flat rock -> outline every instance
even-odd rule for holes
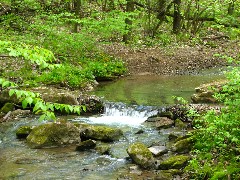
[[[174,121],[166,117],[156,117],[155,124],[157,129],[164,129],[172,127],[174,125]]]
[[[149,148],[148,148],[154,156],[160,156],[168,152],[167,148],[164,146],[153,146]]]

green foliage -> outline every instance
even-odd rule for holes
[[[46,49],[38,47],[39,46],[32,47],[25,44],[16,44],[9,41],[1,41],[0,39],[0,53],[7,53],[10,55],[8,56],[18,57],[22,57],[31,62],[37,64],[40,68],[41,69],[50,68],[48,69],[53,69],[60,66],[59,64],[49,64],[56,60],[52,52]]]
[[[32,108],[34,114],[42,114],[39,118],[40,121],[45,120],[51,120],[56,121],[56,117],[54,113],[55,110],[59,110],[63,112],[72,113],[80,115],[81,110],[86,111],[86,107],[84,106],[75,106],[64,104],[46,102],[42,99],[41,98],[39,93],[34,93],[34,92],[16,89],[17,88],[15,83],[9,81],[2,78],[0,78],[0,84],[2,88],[13,88],[9,90],[9,96],[11,96],[15,95],[17,99],[21,101],[23,109],[24,108]]]
[[[240,67],[235,67],[232,71],[226,74],[229,81],[223,88],[220,95],[219,93],[215,94],[215,98],[224,103],[225,107],[221,109],[221,113],[216,113],[214,110],[210,111],[203,116],[198,117],[200,121],[205,122],[199,124],[198,129],[195,134],[196,143],[195,144],[194,159],[190,162],[189,166],[185,170],[190,174],[192,178],[197,179],[207,179],[205,178],[214,179],[239,179],[240,167],[239,158],[240,160],[240,138],[240,130],[239,132],[240,124],[239,118],[240,116],[240,112],[239,108],[240,102]]]

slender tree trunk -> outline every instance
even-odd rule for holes
[[[132,35],[131,31],[132,27],[131,28],[132,24],[132,20],[128,18],[126,18],[125,21],[127,33],[123,35],[123,42],[127,44],[131,41],[132,37]],[[133,12],[134,10],[134,1],[132,0],[127,0],[126,12]]]
[[[82,5],[81,0],[74,0],[74,5],[75,13],[76,17],[82,18],[82,14],[81,11]],[[76,34],[79,30],[79,23],[75,23],[74,26],[74,31]]]
[[[235,1],[231,1],[229,4],[228,9],[228,14],[231,15],[235,12],[234,11]]]
[[[173,25],[173,32],[174,34],[178,34],[180,32],[181,28],[181,15],[180,10],[181,0],[175,0],[173,1],[174,5],[174,10]]]

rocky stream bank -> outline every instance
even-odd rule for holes
[[[129,144],[126,149],[127,157],[125,157],[128,162],[128,173],[120,174],[117,179],[144,179],[148,178],[153,179],[187,179],[187,173],[182,172],[187,163],[192,157],[188,154],[191,149],[194,141],[194,133],[193,129],[195,122],[187,116],[187,110],[193,108],[202,113],[209,109],[219,110],[220,106],[215,104],[190,104],[188,105],[176,105],[166,107],[164,111],[161,109],[153,116],[148,118],[143,125],[153,128],[161,133],[167,133],[167,140],[164,144],[156,139],[156,143],[146,144],[139,141]],[[105,126],[92,125],[84,123],[68,122],[61,120],[57,123],[48,122],[35,126],[20,126],[16,132],[16,137],[20,139],[25,139],[24,141],[29,147],[34,149],[72,146],[75,147],[75,151],[87,152],[92,151],[102,154],[106,154],[114,158],[114,151],[109,143],[117,141],[127,135],[119,128],[115,128],[104,125]],[[49,88],[41,88],[35,91],[42,93],[43,99],[50,102],[67,103],[76,105],[87,104],[87,114],[97,114],[103,112],[104,105],[100,98],[94,96],[80,95],[76,93],[63,92],[63,90],[51,89],[49,94]],[[12,121],[18,117],[28,116],[31,114],[30,110],[24,110],[18,109],[18,103],[15,98],[7,98],[7,94],[2,93],[0,99],[2,104],[6,103],[1,110],[1,122]],[[210,84],[196,88],[196,94],[192,96],[195,103],[216,103],[215,101],[211,101],[213,93],[209,86],[217,87],[220,91],[222,86],[225,82],[223,81],[219,83]],[[136,132],[136,136],[147,133],[140,129]]]

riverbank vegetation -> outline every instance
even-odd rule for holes
[[[0,80],[3,88],[11,87],[10,95],[14,94],[22,98],[23,107],[33,104],[38,107],[34,111],[43,110],[47,113],[44,117],[54,118],[53,110],[58,104],[45,104],[37,95],[30,92],[26,92],[19,95],[18,89],[43,85],[51,85],[73,89],[84,89],[90,84],[92,85],[101,80],[111,80],[125,74],[128,66],[120,59],[105,52],[101,46],[116,43],[133,48],[146,47],[171,47],[186,44],[190,46],[205,46],[209,48],[216,48],[218,39],[223,43],[230,40],[239,45],[240,29],[240,0],[209,1],[203,0],[188,0],[184,1],[178,0],[169,1],[165,0],[142,1],[124,0],[115,1],[111,0],[100,1],[66,0],[3,0],[0,4]],[[239,68],[235,68],[228,75],[229,83],[223,87],[222,93],[215,96],[224,103],[225,107],[219,115],[212,111],[200,117],[198,121],[204,121],[198,128],[195,135],[196,141],[192,154],[193,158],[185,170],[193,179],[239,179],[240,170],[239,143],[239,122],[240,112],[238,108],[239,104],[239,87],[240,83]],[[72,112],[80,113],[79,107],[63,106]],[[239,55],[233,58],[239,61]],[[219,58],[225,54],[218,54]],[[152,61],[161,61],[153,58]]]

